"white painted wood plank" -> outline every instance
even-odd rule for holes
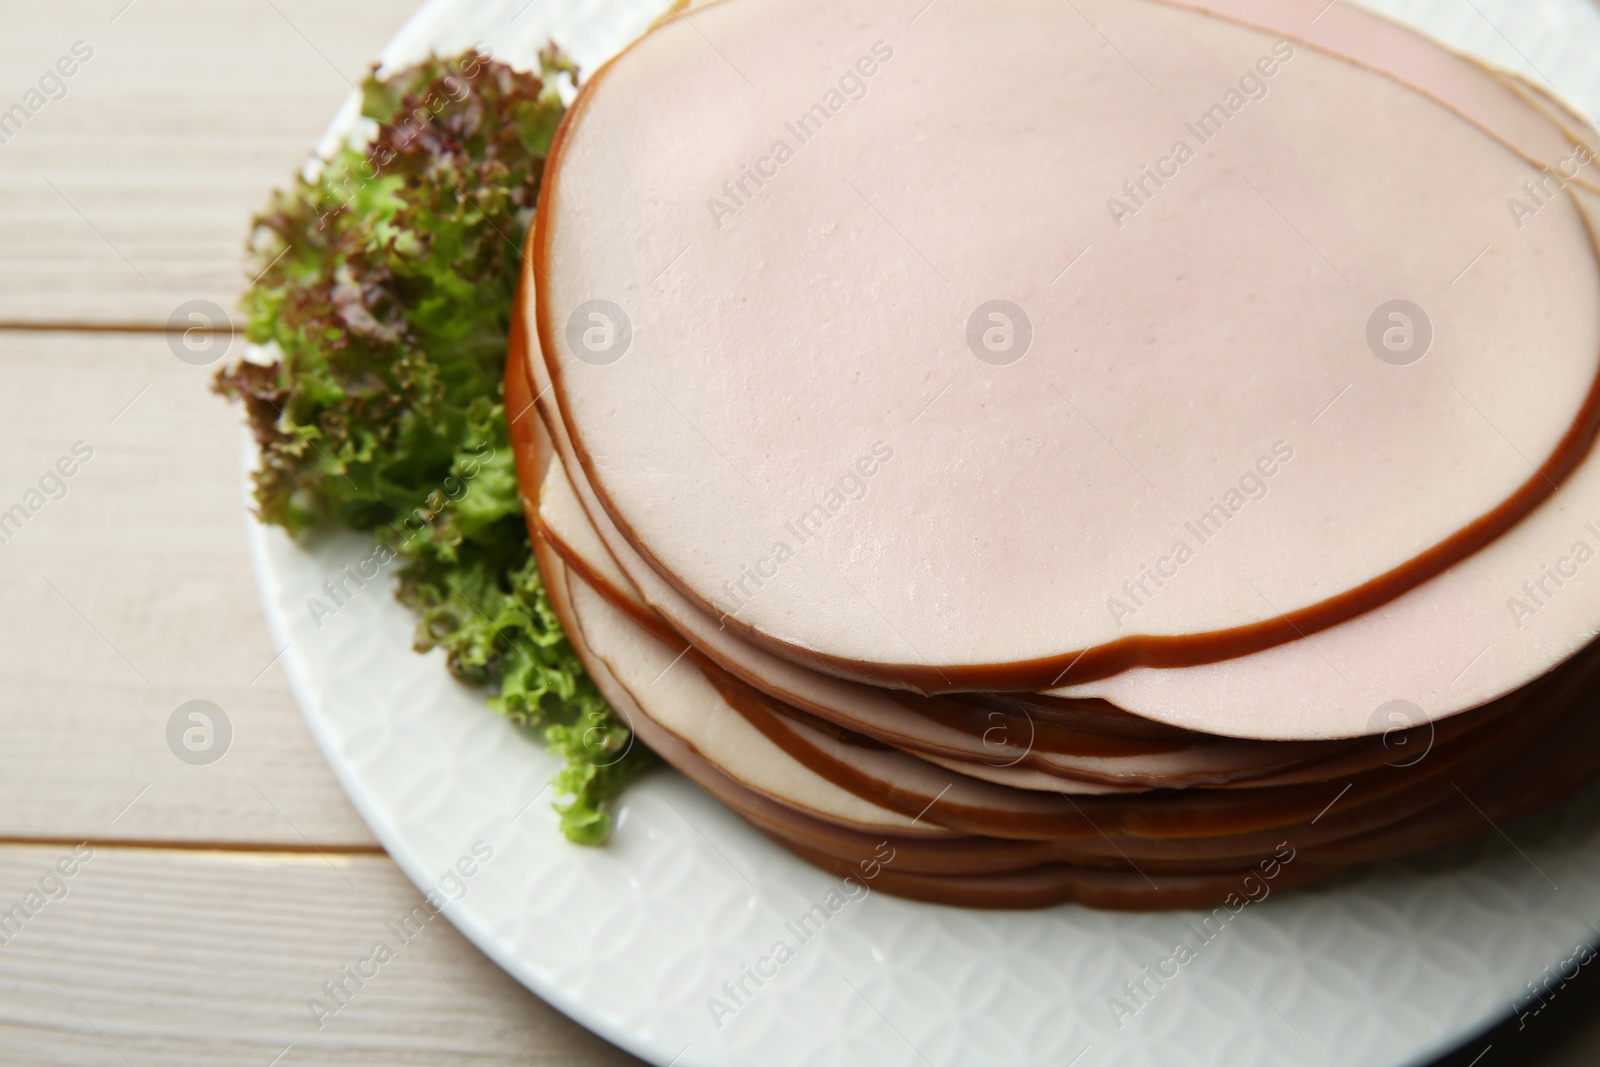
[[[251,215],[265,204],[270,188],[286,183],[309,154],[330,119],[386,41],[416,6],[415,0],[133,0],[52,0],[50,4],[9,5],[0,39],[0,114],[28,102],[42,77],[79,42],[93,55],[65,80],[61,98],[32,97],[41,107],[17,128],[0,129],[0,320],[165,324],[178,303],[200,296],[231,309],[245,282],[243,251]]]
[[[94,453],[65,483],[65,496],[47,502],[0,547],[0,601],[6,610],[0,661],[0,838],[52,837],[372,845],[373,839],[338,788],[291,697],[265,624],[245,545],[239,412],[208,391],[210,371],[178,361],[162,336],[0,332],[0,512],[22,502],[77,441]],[[234,736],[226,757],[206,767],[186,764],[167,746],[167,722],[178,705],[193,699],[213,700],[231,718]]]
[[[637,1062],[560,1016],[489,963],[440,916],[400,928],[401,917],[433,913],[387,858],[156,852],[101,847],[69,877],[44,885],[58,897],[0,931],[0,1063],[81,1067],[221,1065],[296,1067],[308,1064],[454,1064],[616,1067]],[[0,846],[0,915],[23,904],[70,849]],[[372,957],[379,941],[393,952],[388,962],[368,964],[360,987],[343,973]],[[339,1009],[319,1021],[307,1004],[314,997]],[[336,1005],[322,985],[344,982],[343,1006]]]

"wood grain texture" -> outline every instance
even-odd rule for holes
[[[49,100],[0,146],[0,321],[164,324],[182,301],[203,297],[231,310],[245,283],[244,247],[251,216],[305,161],[325,127],[387,40],[415,7],[410,0],[88,0],[54,0],[47,4],[9,4],[0,38],[0,113],[25,100],[40,78],[79,41],[94,53],[65,83],[65,96]]]
[[[441,916],[399,927],[402,916],[430,913],[416,891],[385,858],[150,852],[98,848],[33,916],[0,927],[0,1063],[81,1067],[222,1065],[294,1067],[309,1064],[457,1064],[553,1067],[620,1067],[638,1062],[565,1019],[484,960]],[[0,847],[0,924],[69,849]],[[372,957],[377,942],[387,944],[393,959],[361,968],[371,976],[358,984],[342,972]],[[314,998],[337,1011],[318,1017],[307,1003]],[[322,986],[343,982],[342,1006]]]
[[[246,548],[239,412],[208,392],[210,371],[180,362],[161,335],[0,333],[0,512],[22,502],[77,441],[94,452],[65,483],[65,496],[48,501],[0,546],[0,592],[8,619],[0,645],[0,840],[22,837],[144,839],[367,847],[374,841],[330,775],[290,693],[265,624]],[[229,716],[235,735],[226,756],[207,767],[184,764],[167,745],[167,722],[178,705],[193,698],[214,701]]]

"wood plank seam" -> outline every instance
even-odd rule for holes
[[[387,855],[386,850],[379,844],[355,844],[323,845],[276,842],[254,842],[246,840],[184,840],[180,839],[103,837],[92,835],[76,837],[38,836],[0,836],[0,848],[9,846],[46,847],[70,847],[84,842],[98,847],[148,851],[182,851],[309,855]]]
[[[88,333],[158,335],[170,334],[180,336],[191,333],[197,333],[205,335],[238,334],[244,327],[235,323],[231,328],[213,327],[187,327],[183,329],[176,329],[164,324],[144,323],[120,323],[0,321],[0,332],[47,332]]]

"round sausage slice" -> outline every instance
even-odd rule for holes
[[[538,326],[561,414],[606,511],[665,579],[755,643],[824,671],[920,690],[1043,688],[1128,667],[1208,662],[1277,644],[1377,607],[1480,548],[1553,492],[1591,442],[1600,354],[1600,280],[1591,236],[1578,210],[1515,146],[1396,77],[1210,14],[1146,0],[1106,0],[1083,9],[1036,0],[864,11],[841,0],[723,0],[657,28],[589,81],[552,153],[532,251],[540,271]],[[1491,75],[1435,49],[1427,54],[1532,129],[1551,121]],[[1517,196],[1538,212],[1512,219],[1506,202]]]

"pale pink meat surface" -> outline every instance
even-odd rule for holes
[[[1570,199],[1555,196],[1519,230],[1505,206],[1538,171],[1494,139],[1408,86],[1334,57],[1186,9],[1135,0],[1081,6],[1028,1],[931,7],[916,20],[834,1],[732,0],[656,30],[601,76],[569,134],[556,179],[545,284],[560,402],[614,519],[681,590],[778,647],[870,664],[985,665],[1058,656],[1135,635],[1178,636],[1244,627],[1339,596],[1440,542],[1510,497],[1569,430],[1600,362],[1600,282],[1587,229]],[[1421,306],[1432,326],[1428,354],[1402,367],[1368,349],[1369,319],[1396,298]],[[1192,727],[1260,736],[1327,736],[1350,726],[1351,709],[1275,719],[1208,708]],[[605,365],[573,350],[567,319],[595,299],[623,308],[632,331],[628,351]],[[1024,354],[1003,366],[1005,331],[969,346],[969,318],[994,299],[1023,308],[1033,335]],[[1481,77],[1539,124],[1533,110],[1464,62],[1459,78]],[[795,125],[817,103],[829,118]]]

